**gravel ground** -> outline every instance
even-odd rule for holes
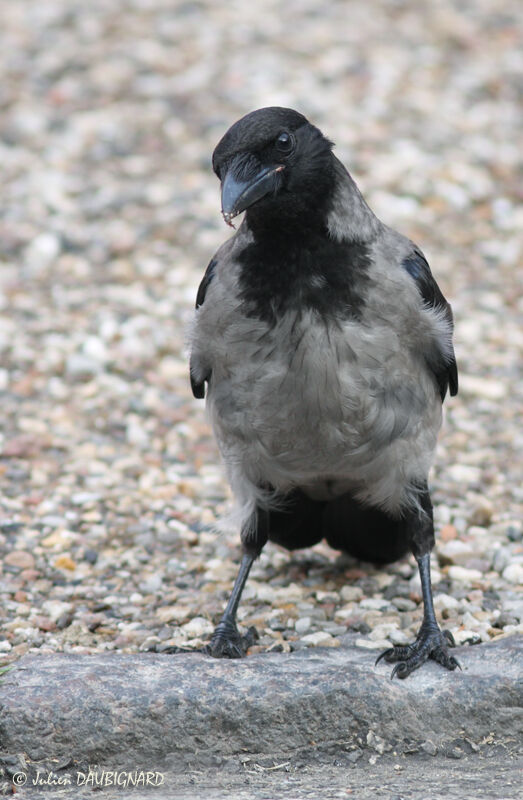
[[[210,169],[210,152],[227,127],[248,110],[270,104],[290,105],[304,112],[330,136],[378,215],[420,243],[454,309],[462,391],[449,402],[432,482],[439,537],[433,560],[436,607],[457,641],[474,643],[523,631],[523,562],[521,468],[522,327],[521,259],[523,210],[519,205],[523,16],[519,0],[387,0],[335,2],[320,7],[313,0],[255,3],[169,0],[45,0],[4,4],[0,56],[0,156],[4,173],[0,221],[0,386],[3,420],[0,449],[0,655],[6,663],[29,651],[139,651],[203,642],[221,610],[237,569],[239,534],[213,532],[230,501],[202,404],[191,398],[183,339],[199,281],[212,252],[229,233],[220,218],[218,184]],[[421,617],[420,589],[412,559],[380,570],[342,558],[324,545],[290,555],[270,544],[255,566],[240,611],[241,624],[259,627],[259,649],[337,646],[348,635],[372,650],[412,639]]]

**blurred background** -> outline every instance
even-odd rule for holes
[[[230,587],[238,554],[238,534],[216,536],[212,526],[227,507],[228,495],[202,405],[190,396],[184,342],[199,280],[216,247],[230,234],[220,216],[219,186],[209,164],[214,145],[236,119],[257,107],[282,104],[302,111],[331,139],[377,215],[419,243],[454,310],[461,392],[450,401],[433,477],[436,518],[442,533],[435,562],[441,595],[455,599],[445,610],[464,642],[469,634],[483,640],[521,628],[523,555],[521,539],[522,277],[522,161],[523,13],[519,0],[331,0],[321,5],[311,0],[260,3],[165,0],[19,0],[0,3],[0,154],[2,191],[0,209],[0,551],[4,556],[0,585],[0,652],[10,659],[29,649],[153,648],[205,636]],[[395,574],[333,568],[327,547],[301,558],[273,550],[260,561],[243,618],[266,625],[266,643],[299,640],[292,627],[326,591],[326,621],[345,606],[345,620],[363,620],[368,632],[379,623],[358,602],[414,575],[407,563]],[[348,579],[362,583],[350,606],[339,592]],[[412,576],[410,613],[416,626],[416,584]],[[280,610],[286,608],[283,628],[267,624]],[[266,595],[268,577],[280,589]],[[396,629],[410,627],[397,615]]]

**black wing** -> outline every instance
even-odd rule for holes
[[[195,308],[198,309],[204,302],[207,290],[212,280],[217,263],[216,259],[213,258],[208,265],[204,274],[204,276],[199,286],[196,299]]]
[[[453,330],[453,318],[451,306],[446,300],[433,277],[429,265],[420,250],[416,249],[410,255],[403,260],[402,265],[414,280],[423,299],[428,306],[434,307],[443,311]],[[451,358],[441,350],[436,358],[432,357],[428,359],[428,363],[435,376],[443,403],[448,388],[452,397],[458,392],[458,374],[456,361],[453,349]]]
[[[217,262],[213,258],[207,267],[202,280],[199,286],[196,299],[195,308],[198,309],[204,302],[207,290],[212,280]],[[190,377],[191,387],[194,397],[198,399],[203,399],[205,396],[205,381],[208,381],[210,377],[210,372],[201,379],[196,381],[190,366]]]

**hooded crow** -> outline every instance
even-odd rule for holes
[[[425,257],[414,243],[382,223],[372,212],[346,169],[332,152],[333,144],[298,111],[272,106],[249,113],[228,129],[213,153],[213,168],[221,183],[222,213],[227,225],[244,210],[246,214],[236,233],[223,244],[208,266],[198,291],[191,340],[190,374],[194,397],[206,399],[208,412],[238,508],[243,557],[230,600],[207,649],[215,657],[242,657],[253,639],[238,632],[235,614],[250,568],[268,540],[290,549],[309,547],[325,538],[331,546],[371,563],[393,562],[411,551],[418,562],[425,615],[415,642],[405,647],[391,647],[379,657],[395,664],[392,675],[403,679],[430,657],[451,671],[460,665],[447,649],[454,644],[451,633],[440,630],[434,614],[430,574],[430,552],[434,543],[433,514],[427,483],[447,390],[457,394],[457,370],[452,341],[452,312],[433,277]]]

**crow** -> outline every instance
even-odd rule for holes
[[[395,561],[411,550],[418,563],[425,615],[414,643],[389,649],[378,657],[395,664],[392,675],[403,679],[430,658],[452,671],[460,665],[447,649],[455,644],[449,631],[441,631],[435,618],[430,573],[430,552],[434,544],[433,514],[427,479],[436,444],[446,392],[455,395],[459,386],[452,340],[454,318],[421,250],[410,240],[382,223],[367,205],[350,174],[333,153],[333,143],[298,111],[272,106],[248,113],[227,131],[213,152],[213,169],[221,183],[222,215],[228,226],[239,213],[246,212],[239,229],[219,249],[208,266],[197,294],[195,317],[191,333],[190,378],[195,398],[204,398],[229,481],[237,503],[243,555],[237,579],[225,611],[207,647],[212,657],[242,657],[253,640],[237,630],[236,612],[251,566],[268,540],[290,549],[309,547],[325,538],[331,546],[364,561],[384,564]]]

